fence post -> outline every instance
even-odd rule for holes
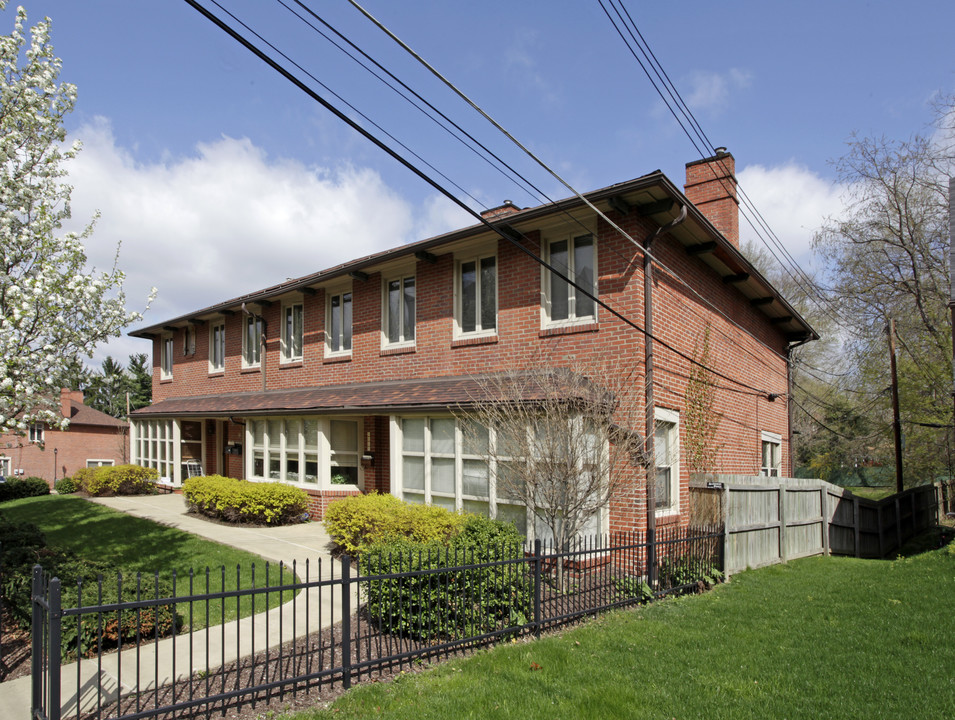
[[[61,655],[61,625],[62,621],[61,602],[61,586],[59,578],[52,578],[49,587],[49,654],[47,658],[48,662],[49,706],[47,710],[47,720],[60,720],[61,714],[61,667],[60,663]],[[80,698],[78,693],[77,704],[79,709]]]
[[[831,556],[831,551],[830,540],[829,536],[830,532],[829,506],[829,495],[828,488],[824,484],[820,486],[820,505],[822,520],[821,524],[823,551],[825,556]]]
[[[343,673],[342,677],[343,687],[348,690],[351,686],[351,661],[352,657],[351,628],[351,573],[350,569],[351,561],[350,556],[346,555],[342,557],[342,598],[341,602],[342,612],[342,646],[341,653]]]
[[[729,482],[723,484],[722,497],[721,517],[723,528],[723,565],[724,579],[728,581],[730,576],[730,569],[729,565],[731,561],[730,550],[730,537],[731,529],[729,525],[729,507],[730,495]]]
[[[541,555],[542,545],[540,539],[535,539],[534,545],[534,615],[535,637],[539,638],[541,634],[542,578],[542,559]]]
[[[786,502],[787,504],[787,491],[780,478],[778,489],[778,507],[779,529],[779,547],[778,549],[780,561],[784,563],[788,561],[788,555],[786,547],[787,523]]]
[[[853,515],[854,537],[854,556],[858,558],[861,557],[861,536],[859,502],[859,498],[853,494]]]
[[[34,565],[32,575],[31,603],[32,607],[32,644],[31,667],[32,698],[31,705],[31,718],[37,716],[37,710],[42,711],[43,695],[43,669],[42,665],[44,632],[42,607],[40,600],[42,593],[42,568],[38,565]]]

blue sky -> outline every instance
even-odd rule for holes
[[[83,140],[85,149],[70,169],[76,222],[101,212],[88,254],[100,267],[111,263],[119,242],[130,307],[140,308],[152,284],[160,290],[146,321],[154,322],[364,254],[468,224],[468,217],[281,78],[180,0],[24,0],[31,22],[49,14],[64,79],[78,85],[78,106],[67,122],[71,137]],[[955,13],[951,2],[713,2],[643,3],[627,0],[626,7],[714,145],[726,145],[735,156],[740,183],[792,253],[809,265],[808,242],[825,215],[839,212],[839,193],[829,161],[841,155],[852,132],[901,138],[926,129],[935,97],[955,92],[955,56],[950,39]],[[685,163],[699,157],[609,23],[597,1],[506,2],[366,1],[365,6],[581,192],[661,169],[682,187]],[[472,206],[495,206],[508,197],[522,207],[539,203],[405,105],[272,0],[219,0],[365,113],[444,172]],[[530,176],[552,199],[569,194],[430,78],[345,1],[310,3],[315,11]],[[149,349],[146,342],[124,338],[101,350],[120,357]],[[0,13],[0,32],[10,32],[14,9]]]

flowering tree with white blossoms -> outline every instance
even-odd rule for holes
[[[28,18],[23,8],[17,8],[14,32],[0,36],[0,311],[0,432],[24,433],[32,423],[41,422],[60,428],[67,423],[59,414],[59,389],[68,361],[81,356],[91,357],[96,344],[114,335],[141,315],[126,310],[122,285],[125,275],[114,266],[110,272],[89,271],[83,241],[92,234],[92,221],[82,233],[62,233],[62,222],[70,217],[71,186],[64,182],[63,162],[76,157],[80,144],[64,145],[66,134],[62,120],[75,107],[76,87],[58,81],[61,65],[50,42],[50,18],[31,27],[29,41],[24,30]],[[0,0],[0,11],[6,10],[6,0]]]

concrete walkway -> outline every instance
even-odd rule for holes
[[[340,588],[323,587],[310,589],[284,605],[245,619],[231,622],[213,632],[201,630],[103,656],[101,666],[94,659],[62,666],[61,705],[64,718],[69,713],[75,717],[78,703],[82,712],[95,710],[98,702],[106,703],[133,692],[148,690],[206,671],[206,657],[212,668],[227,664],[239,658],[311,633],[340,620]],[[187,515],[184,499],[178,494],[152,496],[97,498],[97,503],[257,554],[271,562],[298,565],[300,578],[304,580],[304,562],[309,561],[309,581],[319,580],[317,560],[321,560],[321,580],[340,576],[340,565],[329,556],[330,540],[320,522],[270,528],[248,528],[215,523]],[[0,715],[11,720],[26,720],[30,717],[31,677],[23,677],[0,684]],[[334,608],[334,612],[316,618],[316,608]],[[137,677],[143,680],[135,686]]]

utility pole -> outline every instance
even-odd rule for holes
[[[891,382],[893,417],[893,426],[895,450],[896,472],[896,489],[899,494],[903,491],[902,444],[901,426],[899,404],[895,341],[895,320],[890,318],[888,328],[890,359]]]

